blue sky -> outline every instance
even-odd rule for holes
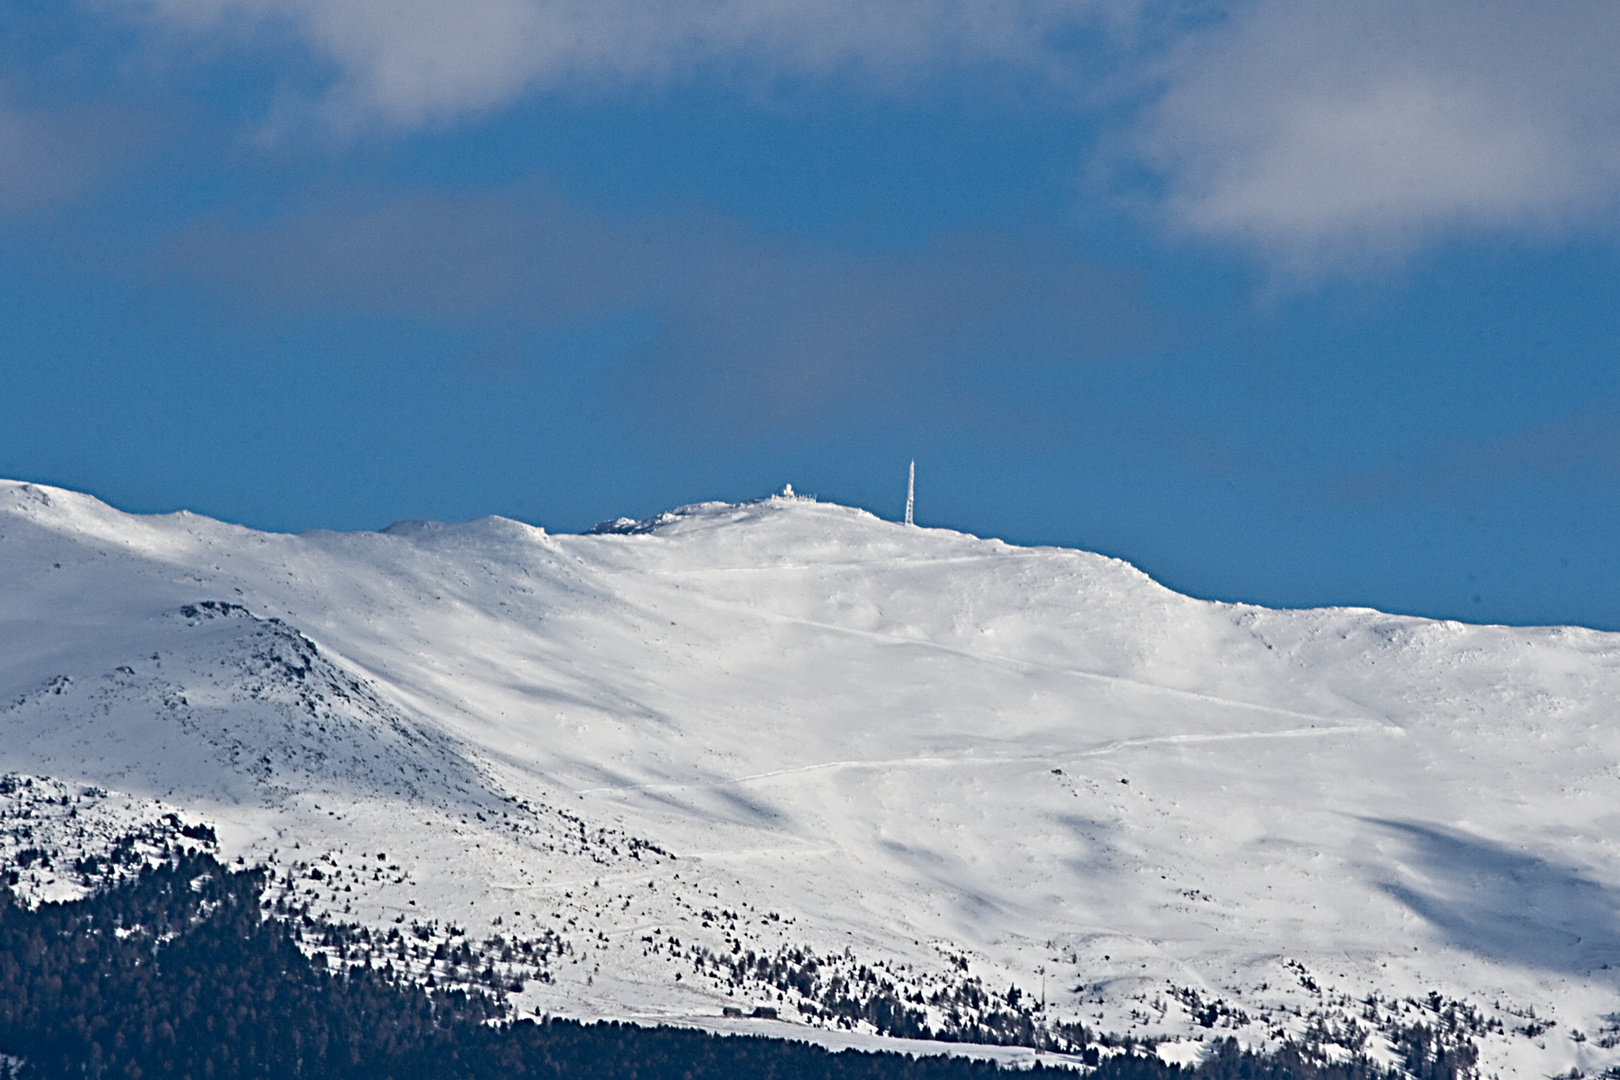
[[[1474,621],[1620,626],[1620,233],[1620,10],[1609,4],[1365,0],[1173,4],[1134,0],[457,0],[0,0],[0,475],[76,487],[138,512],[184,508],[273,530],[377,528],[400,518],[506,514],[564,532],[703,499],[743,499],[794,487],[898,518],[908,459],[917,458],[919,522],[1113,553],[1191,594],[1285,606],[1352,604]]]

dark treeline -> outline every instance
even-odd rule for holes
[[[523,1077],[588,1080],[985,1080],[1006,1073],[992,1064],[960,1058],[829,1051],[802,1042],[754,1037],[723,1037],[686,1029],[563,1021],[508,1021],[506,1005],[495,996],[456,990],[426,990],[390,968],[346,967],[336,971],[299,951],[291,925],[262,915],[264,878],[257,870],[229,871],[208,854],[175,853],[170,860],[84,899],[27,908],[0,886],[0,1053],[23,1064],[0,1059],[0,1080],[75,1078],[352,1078],[356,1080],[510,1080]],[[1265,1057],[1242,1052],[1228,1040],[1197,1068],[1182,1069],[1136,1054],[1106,1058],[1091,1075],[1098,1080],[1394,1080],[1394,1075],[1361,1059],[1328,1065],[1293,1050]],[[1408,1074],[1423,1080],[1455,1080],[1472,1072],[1472,1059],[1450,1052],[1418,1030],[1404,1049]],[[1025,1076],[1074,1076],[1072,1069],[1037,1069]]]

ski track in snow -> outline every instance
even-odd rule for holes
[[[884,760],[847,760],[823,762],[789,769],[776,770],[702,783],[654,783],[577,789],[575,793],[581,795],[617,792],[663,790],[675,791],[696,788],[713,788],[820,771],[850,769],[883,770],[896,767],[921,765],[934,767],[975,766],[987,764],[1039,764],[1050,759],[1045,756],[1002,756],[990,758],[913,757]],[[1251,739],[1325,737],[1348,734],[1377,734],[1405,736],[1404,729],[1391,725],[1337,725],[1283,730],[1171,735],[1116,741],[1098,747],[1071,752],[1068,756],[1075,758],[1099,757],[1126,750],[1156,745],[1185,744]]]
[[[1544,1076],[1620,1065],[1620,637],[1577,628],[1476,627],[1351,609],[1277,611],[1181,598],[1117,559],[894,525],[853,509],[791,498],[689,507],[608,535],[554,536],[516,522],[401,523],[381,533],[269,535],[187,514],[138,517],[58,488],[0,482],[0,775],[0,853],[20,869],[17,890],[34,902],[84,889],[75,859],[141,853],[210,825],[222,858],[271,867],[275,896],[344,922],[555,943],[548,973],[513,998],[520,1010],[796,1035],[832,1045],[913,1046],[801,1012],[782,984],[719,975],[700,958],[815,954],[825,979],[884,979],[918,1000],[977,981],[989,994],[1047,994],[1042,1018],[1157,1042],[1167,1059],[1194,1060],[1207,1039],[1231,1035],[1256,1048],[1362,1015],[1372,994],[1386,1015],[1434,1023],[1429,994],[1467,1004],[1495,1026],[1478,1038],[1484,1075]],[[723,1019],[723,1006],[779,1006],[782,1022]],[[925,1046],[1028,1062],[1029,1050]]]

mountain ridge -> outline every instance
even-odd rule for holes
[[[116,821],[118,800],[214,826],[224,856],[280,867],[282,887],[315,910],[381,927],[403,920],[559,935],[569,943],[549,983],[533,981],[518,1002],[530,1011],[714,1025],[739,997],[780,1008],[797,1031],[876,1039],[881,1026],[826,1001],[887,995],[938,1031],[1016,1015],[1152,1044],[1190,1060],[1206,1035],[1231,1034],[1257,1049],[1314,1038],[1324,1054],[1350,1052],[1321,1033],[1352,1021],[1373,1033],[1431,993],[1481,1010],[1481,1068],[1508,1076],[1620,1067],[1617,1013],[1620,749],[1620,636],[1578,628],[1481,627],[1345,607],[1283,611],[1182,598],[1119,559],[887,523],[863,511],[796,498],[700,504],[590,535],[560,535],[499,517],[458,525],[402,522],[376,533],[265,534],[193,515],[128,516],[80,494],[10,481],[0,486],[0,702],[0,772],[112,792],[81,811]],[[147,732],[172,713],[162,693],[217,705],[179,769]],[[361,747],[394,770],[422,767],[416,789],[379,789]],[[251,768],[266,753],[284,769],[280,787]],[[16,818],[0,813],[12,854],[25,847]]]

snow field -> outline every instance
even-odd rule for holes
[[[1379,1024],[1437,1021],[1449,1001],[1477,1010],[1484,1073],[1548,1075],[1617,1065],[1617,927],[1620,638],[1577,628],[1484,628],[1347,609],[1276,611],[1179,597],[1119,560],[895,525],[846,507],[785,498],[687,508],[628,532],[558,537],[513,521],[399,524],[381,533],[270,535],[187,515],[131,517],[71,491],[0,485],[0,768],[73,791],[99,786],[107,820],[209,822],[225,858],[270,864],[288,901],[374,927],[453,926],[472,938],[554,935],[567,946],[514,999],[524,1011],[717,1024],[722,1005],[777,1006],[794,1030],[824,1038],[874,1038],[796,1009],[804,995],[702,958],[812,955],[821,979],[890,989],[940,1025],[965,985],[1046,1005],[1037,1015],[1195,1055],[1202,1040],[1233,1034],[1255,1047],[1314,1037],[1331,1054],[1353,1020],[1379,1049]]]

